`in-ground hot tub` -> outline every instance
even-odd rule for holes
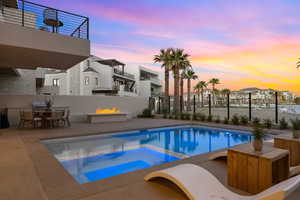
[[[91,113],[87,114],[87,116],[89,123],[97,123],[108,122],[112,122],[125,121],[129,119],[128,113],[124,113],[119,111],[118,109],[114,108],[110,109],[96,109],[96,113]]]

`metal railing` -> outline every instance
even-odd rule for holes
[[[123,71],[116,68],[114,68],[114,73],[120,75],[121,75],[128,78],[133,79],[135,79],[135,76],[132,74],[131,74],[124,72]]]
[[[188,112],[192,114],[203,114],[207,116],[211,116],[215,118],[231,120],[235,116],[242,117],[246,117],[250,122],[259,119],[261,124],[266,120],[271,120],[273,124],[280,124],[282,119],[286,120],[289,124],[291,120],[300,119],[300,105],[295,103],[295,98],[289,95],[284,95],[280,92],[277,91],[271,94],[267,94],[262,97],[254,93],[245,93],[241,95],[229,94],[217,95],[209,94],[202,97],[201,94],[191,94],[190,101],[190,107],[188,110],[188,105],[187,98],[180,98],[180,112],[184,113]],[[170,95],[167,99],[168,105],[167,112],[174,113],[173,102],[174,104],[174,97]],[[161,106],[160,110],[164,109],[163,108],[163,99],[161,99]]]
[[[43,31],[55,33],[83,39],[89,39],[89,18],[79,15],[49,7],[30,2],[23,0],[0,0],[0,10],[2,10],[2,16],[0,16],[0,21],[13,24],[20,25],[25,27],[32,28]]]

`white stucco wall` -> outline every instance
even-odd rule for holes
[[[53,79],[59,79],[59,95],[64,95],[68,94],[68,92],[67,77],[66,73],[60,73],[56,74],[45,74],[45,80],[44,85],[47,86],[53,86]]]
[[[145,81],[140,81],[139,84],[139,89],[140,87],[139,94],[141,96],[147,98],[151,97],[151,84],[150,80],[143,80]]]
[[[98,71],[99,73],[100,80],[99,85],[98,87],[103,88],[112,89],[113,85],[113,68],[109,66],[101,64],[97,62],[92,62],[91,65],[94,69]]]
[[[109,96],[54,96],[54,106],[69,106],[71,113],[71,121],[86,121],[86,114],[95,112],[96,108],[110,108],[115,107],[119,109],[123,112],[130,113],[131,116],[135,116],[148,106],[148,99],[139,97],[131,97]],[[11,124],[16,125],[19,120],[19,110],[23,108],[31,108],[31,104],[33,100],[43,100],[47,97],[44,96],[26,95],[0,95],[0,107],[9,107],[9,119]]]

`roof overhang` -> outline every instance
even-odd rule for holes
[[[0,76],[20,76],[20,74],[17,69],[13,68],[1,68],[0,66]]]
[[[125,64],[115,59],[106,59],[102,60],[97,60],[98,63],[105,65],[112,66],[110,67],[119,66],[125,66]]]
[[[0,68],[7,67],[11,68],[34,69],[38,67],[45,68],[68,69],[89,57],[90,53],[90,41],[83,39],[43,31],[8,23],[0,22]]]

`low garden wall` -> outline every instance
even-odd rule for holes
[[[148,99],[141,97],[131,97],[109,96],[54,96],[51,98],[54,102],[53,107],[69,107],[71,112],[71,121],[76,122],[83,122],[87,120],[87,113],[94,113],[97,108],[110,108],[114,107],[118,108],[122,112],[129,113],[133,117],[142,112],[142,110],[148,107]],[[44,100],[48,98],[46,96],[30,95],[0,95],[0,107],[6,107],[9,109],[8,114],[9,120],[11,125],[16,125],[19,120],[19,113],[20,109],[31,109],[32,103],[34,101]]]

